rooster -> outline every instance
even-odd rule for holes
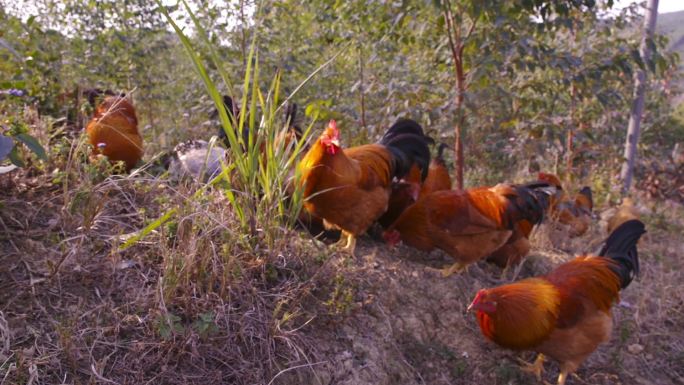
[[[415,121],[403,119],[392,125],[378,143],[342,149],[340,145],[340,134],[335,121],[331,120],[323,133],[311,147],[299,164],[300,172],[300,182],[303,186],[304,208],[313,215],[323,219],[329,228],[338,228],[342,230],[341,244],[346,241],[344,248],[353,255],[357,236],[365,232],[387,209],[393,177],[399,179],[408,173],[413,164],[417,164],[425,176],[430,159],[428,144],[432,140],[424,135],[422,127]]]
[[[462,191],[436,191],[421,198],[404,212],[397,220],[382,236],[391,247],[402,241],[408,245],[424,251],[430,251],[436,248],[444,251],[457,261],[451,266],[442,270],[443,276],[448,276],[483,258],[499,248],[510,238],[517,223],[524,220],[534,224],[540,223],[549,204],[549,195],[555,193],[555,188],[546,183],[535,182],[525,185],[499,184],[493,187],[483,187]]]
[[[97,106],[93,117],[86,127],[86,132],[90,143],[93,147],[93,155],[105,155],[111,162],[123,161],[128,172],[141,160],[143,153],[143,142],[138,130],[138,122],[133,105],[125,97],[108,96]]]
[[[526,220],[520,220],[515,226],[511,235],[504,245],[499,248],[487,257],[487,261],[503,268],[517,265],[523,258],[529,254],[531,247],[529,237],[535,225]]]
[[[589,228],[592,221],[592,213],[593,205],[592,192],[589,186],[584,186],[579,192],[572,201],[568,200],[559,202],[554,208],[552,213],[552,217],[557,218],[558,222],[569,226],[571,236],[582,236]]]
[[[391,191],[387,211],[378,219],[378,223],[385,229],[389,227],[400,216],[403,211],[417,201],[421,191],[422,175],[420,168],[415,163],[407,175],[400,180],[392,183]]]
[[[607,226],[607,232],[610,233],[620,225],[625,222],[632,219],[637,219],[639,216],[638,211],[634,205],[634,201],[629,197],[625,197],[615,213],[608,221]]]
[[[400,216],[403,211],[417,201],[420,197],[424,196],[433,191],[447,190],[451,190],[451,181],[448,170],[443,158],[443,152],[447,145],[442,142],[438,149],[437,157],[432,160],[429,166],[427,176],[423,182],[421,176],[421,170],[414,164],[408,176],[397,182],[393,183],[387,212],[377,221],[386,229]]]
[[[558,223],[568,226],[570,236],[575,237],[583,235],[590,227],[592,220],[593,199],[590,187],[586,186],[580,190],[573,200],[569,199],[564,193],[559,179],[555,174],[539,173],[538,177],[540,181],[545,181],[557,187],[560,192],[552,201],[549,216]]]
[[[533,350],[539,353],[535,363],[523,369],[532,372],[541,380],[544,358],[548,356],[560,362],[561,371],[558,380],[558,385],[563,385],[568,375],[576,371],[585,359],[602,343],[609,339],[612,327],[611,307],[619,298],[619,291],[627,287],[638,272],[639,266],[636,244],[645,230],[644,225],[640,220],[632,219],[623,223],[612,232],[597,255],[580,256],[559,266],[547,275],[528,279],[490,289],[479,290],[467,310],[475,312],[482,334],[488,339],[503,347],[516,350]]]
[[[424,196],[434,191],[451,190],[452,184],[449,174],[449,171],[443,158],[443,150],[449,146],[444,143],[440,143],[437,155],[431,162],[429,167],[428,174],[422,185],[420,192],[420,196]]]
[[[223,102],[223,106],[226,112],[232,128],[237,132],[239,125],[239,121],[241,117],[241,109],[236,105],[231,97],[227,95],[222,95]],[[218,129],[218,138],[224,143],[226,147],[230,148],[230,144],[225,130],[221,125]],[[245,127],[242,131],[242,137],[245,147],[249,139],[249,130]],[[211,116],[215,119],[219,117],[219,112],[217,108]]]

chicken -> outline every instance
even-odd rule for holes
[[[634,205],[634,203],[632,199],[628,197],[625,197],[615,213],[608,221],[607,226],[607,232],[610,233],[620,225],[626,221],[639,218],[638,212]]]
[[[592,221],[592,213],[593,205],[592,192],[589,186],[585,186],[578,193],[573,201],[565,200],[558,203],[554,208],[551,216],[560,223],[569,226],[571,236],[582,236],[589,228]]]
[[[300,182],[303,186],[304,207],[312,214],[323,219],[328,227],[341,229],[343,237],[340,242],[346,241],[345,248],[353,255],[357,236],[365,232],[387,209],[393,178],[402,178],[415,162],[426,174],[430,158],[428,143],[432,140],[424,134],[422,128],[417,122],[403,118],[392,125],[379,142],[345,149],[340,148],[340,134],[335,121],[331,120],[326,129],[300,162]]]
[[[559,178],[553,174],[543,173],[539,173],[538,177],[540,181],[545,181],[556,186],[562,192],[552,200],[549,216],[556,222],[567,226],[571,237],[581,236],[587,231],[591,224],[592,218],[593,201],[591,189],[587,186],[583,187],[572,201],[564,193]]]
[[[93,147],[93,155],[103,154],[112,162],[123,161],[128,172],[141,160],[143,153],[143,141],[137,127],[138,123],[134,107],[125,97],[108,96],[97,107],[93,117],[86,127],[87,135],[90,143]]]
[[[558,385],[563,385],[568,375],[576,371],[585,359],[602,343],[609,339],[612,327],[611,305],[619,300],[619,291],[627,287],[639,270],[636,244],[645,231],[643,222],[636,220],[629,220],[615,229],[607,239],[598,255],[583,255],[561,265],[545,276],[530,278],[506,285],[478,291],[468,310],[475,312],[482,334],[488,339],[503,347],[515,350],[533,350],[540,354],[533,365],[529,365],[524,370],[534,372],[540,380],[545,355],[559,361],[561,370],[558,380]]]
[[[422,176],[420,168],[414,163],[407,175],[400,180],[392,183],[391,191],[387,211],[378,219],[378,223],[385,229],[389,227],[400,216],[403,211],[417,201],[421,190]]]
[[[548,183],[553,186],[556,187],[557,191],[556,195],[551,197],[550,204],[550,208],[553,209],[558,203],[564,199],[565,195],[562,185],[559,178],[556,175],[548,173],[538,172],[538,180],[544,182]]]
[[[478,261],[499,248],[510,238],[517,223],[523,220],[535,224],[540,222],[548,205],[549,195],[555,193],[555,188],[547,183],[537,182],[524,185],[500,184],[493,187],[483,187],[462,191],[436,191],[421,198],[404,212],[397,220],[382,236],[391,247],[401,241],[408,245],[424,251],[430,251],[436,248],[444,251],[457,261],[451,266],[443,270],[443,275],[447,276],[466,267],[467,265]]]
[[[241,115],[240,108],[236,105],[231,97],[227,95],[223,95],[223,105],[227,114],[230,123],[233,128],[237,132]],[[224,143],[227,148],[230,148],[230,144],[225,130],[223,126],[219,126],[217,134],[219,139]],[[249,131],[246,126],[242,131],[242,138],[246,146],[249,139]],[[219,117],[219,112],[217,108],[211,116],[215,119]]]
[[[429,166],[427,176],[423,182],[421,178],[421,171],[415,164],[407,176],[398,182],[393,183],[387,212],[377,221],[386,229],[399,217],[404,210],[417,201],[420,197],[424,196],[433,191],[447,190],[451,190],[451,182],[448,170],[443,159],[443,150],[448,146],[442,142],[438,150],[437,157],[432,160]]]
[[[529,237],[535,225],[526,220],[520,220],[515,226],[511,235],[504,245],[503,245],[487,257],[487,261],[503,268],[517,265],[523,258],[529,254],[531,247]]]
[[[218,144],[211,145],[207,142],[203,140],[189,140],[177,145],[170,154],[168,168],[170,174],[173,179],[179,180],[185,177],[190,177],[196,180],[206,182],[217,176],[222,170],[221,161],[226,159],[227,154],[227,150]]]
[[[440,143],[437,155],[431,162],[429,167],[428,174],[422,185],[420,192],[420,196],[424,196],[434,191],[451,190],[452,184],[449,174],[449,171],[443,158],[443,150],[449,146],[444,143]]]
[[[297,109],[298,107],[296,103],[289,103],[286,105],[284,118],[286,129],[282,130],[281,131],[276,138],[276,142],[284,142],[283,145],[286,149],[293,141],[297,141],[301,139],[303,135],[303,131],[297,122]]]

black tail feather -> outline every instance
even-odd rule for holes
[[[625,222],[615,229],[606,240],[603,246],[599,252],[599,256],[607,257],[617,262],[614,271],[620,277],[621,285],[623,289],[629,285],[633,279],[639,272],[639,262],[637,248],[637,243],[642,235],[646,232],[644,223],[636,219]]]
[[[591,188],[588,186],[584,186],[579,192],[579,194],[583,195],[588,199],[591,206],[593,209],[593,196]]]
[[[223,101],[224,107],[232,125],[234,129],[237,129],[238,124],[240,117],[241,112],[238,106],[236,105],[231,97],[227,95],[223,95]],[[219,139],[223,141],[226,147],[230,147],[227,136],[222,126],[219,126],[218,131],[218,135]],[[247,127],[245,127],[242,132],[242,137],[245,144],[249,139],[249,131]],[[217,118],[219,115],[217,108],[212,115],[213,118]]]
[[[513,210],[509,211],[510,215],[509,222],[511,224],[518,222],[520,220],[526,220],[536,225],[542,222],[550,203],[550,195],[556,192],[556,187],[546,182],[536,181],[535,182],[519,185],[513,185],[512,193],[509,197],[510,201],[513,206]]]
[[[445,149],[449,147],[446,143],[441,142],[438,148],[436,159],[442,163],[440,164],[445,164],[444,158],[443,157],[443,153]]]
[[[422,127],[415,121],[408,119],[400,119],[388,129],[378,143],[387,147],[393,155],[394,161],[393,168],[394,172],[393,176],[399,178],[406,175],[415,162],[421,168],[422,180],[427,176],[428,168],[430,161],[430,152],[427,144],[434,143],[434,140],[424,134]]]
[[[287,104],[285,111],[285,121],[287,126],[289,130],[293,131],[298,140],[300,139],[303,133],[302,130],[296,122],[297,109],[298,107],[296,103],[292,102]]]

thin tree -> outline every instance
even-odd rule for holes
[[[622,195],[626,195],[630,188],[633,177],[633,173],[636,156],[638,142],[640,134],[640,124],[643,113],[646,82],[646,70],[639,68],[635,74],[635,78],[634,99],[631,110],[628,126],[624,152],[624,161],[621,172],[621,178],[623,182]],[[648,63],[651,59],[652,54],[649,42],[652,40],[657,18],[658,0],[648,0],[645,11],[644,28],[640,48],[640,56],[643,63]]]
[[[464,156],[462,138],[465,119],[464,98],[467,87],[466,79],[467,73],[464,68],[464,50],[466,42],[471,36],[475,29],[477,22],[477,18],[472,18],[469,26],[464,31],[460,30],[463,23],[463,16],[465,12],[457,5],[455,14],[450,0],[446,0],[442,3],[443,7],[443,12],[448,39],[454,65],[456,96],[455,103],[456,115],[455,138],[455,151],[456,185],[458,189],[463,189],[464,185]]]

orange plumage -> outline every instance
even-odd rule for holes
[[[383,228],[388,228],[401,214],[407,208],[416,202],[420,194],[422,178],[420,169],[415,163],[411,168],[407,176],[398,181],[392,183],[391,191],[386,212],[377,220]]]
[[[563,264],[545,276],[527,279],[507,285],[478,291],[468,310],[474,310],[482,332],[485,337],[503,347],[518,350],[534,350],[541,354],[531,369],[540,377],[544,356],[548,356],[560,362],[561,370],[558,383],[563,385],[567,375],[575,371],[579,366],[600,344],[609,338],[612,326],[611,307],[618,299],[621,288],[627,287],[638,270],[638,259],[636,245],[641,235],[645,232],[643,222],[632,220],[624,223],[609,236],[598,256],[585,255]]]
[[[451,190],[452,184],[449,173],[449,171],[443,158],[443,152],[447,145],[443,143],[441,143],[438,149],[437,155],[431,162],[428,170],[428,174],[423,183],[420,192],[421,197],[426,195],[432,192],[446,190]]]
[[[548,206],[548,195],[554,188],[545,183],[521,185],[500,184],[490,188],[483,187],[462,191],[436,191],[421,198],[404,212],[397,220],[383,235],[388,244],[393,245],[401,241],[420,250],[429,251],[436,248],[444,251],[457,261],[454,265],[443,271],[445,276],[462,269],[469,264],[476,262],[501,247],[510,237],[517,223],[524,220],[534,223],[541,221],[544,211]]]
[[[552,211],[551,216],[559,222],[569,227],[569,232],[571,236],[582,236],[589,228],[592,221],[592,212],[593,206],[592,193],[590,187],[583,187],[573,200],[564,200],[558,203]]]
[[[531,247],[529,237],[535,225],[526,220],[523,220],[516,223],[512,234],[503,246],[493,252],[487,257],[487,261],[493,263],[502,268],[515,265],[521,262],[523,258],[529,254]]]
[[[125,163],[128,172],[141,160],[143,153],[142,138],[138,131],[138,123],[134,107],[126,98],[111,96],[105,98],[103,102],[97,106],[93,118],[87,125],[86,130],[90,144],[93,146],[93,153],[105,155],[112,162],[121,161]]]
[[[518,264],[529,252],[531,248],[529,238],[534,226],[534,224],[524,220],[517,223],[511,236],[506,243],[487,257],[487,261],[493,263],[502,268]],[[538,180],[547,183],[556,188],[556,193],[550,197],[549,211],[554,207],[563,196],[562,186],[558,177],[552,174],[544,173],[538,173]]]
[[[400,120],[392,126],[378,143],[365,145],[344,149],[340,148],[340,138],[335,121],[331,121],[321,136],[311,147],[299,164],[305,209],[315,216],[322,218],[329,227],[341,229],[347,240],[346,248],[353,253],[356,237],[366,231],[387,209],[392,178],[402,178],[415,162],[425,171],[429,162],[429,150],[426,144],[431,140],[424,135],[421,126],[410,120]]]
[[[608,220],[607,227],[607,232],[610,233],[616,228],[626,221],[638,218],[638,212],[634,205],[634,201],[628,197],[624,197],[621,204],[617,209],[616,213]]]
[[[545,173],[539,173],[538,177],[540,181],[545,181],[554,185],[562,192],[552,200],[551,204],[550,217],[557,222],[566,225],[568,228],[570,236],[581,236],[587,231],[591,224],[592,218],[593,201],[591,188],[584,186],[572,200],[564,193],[559,179],[556,175]]]

